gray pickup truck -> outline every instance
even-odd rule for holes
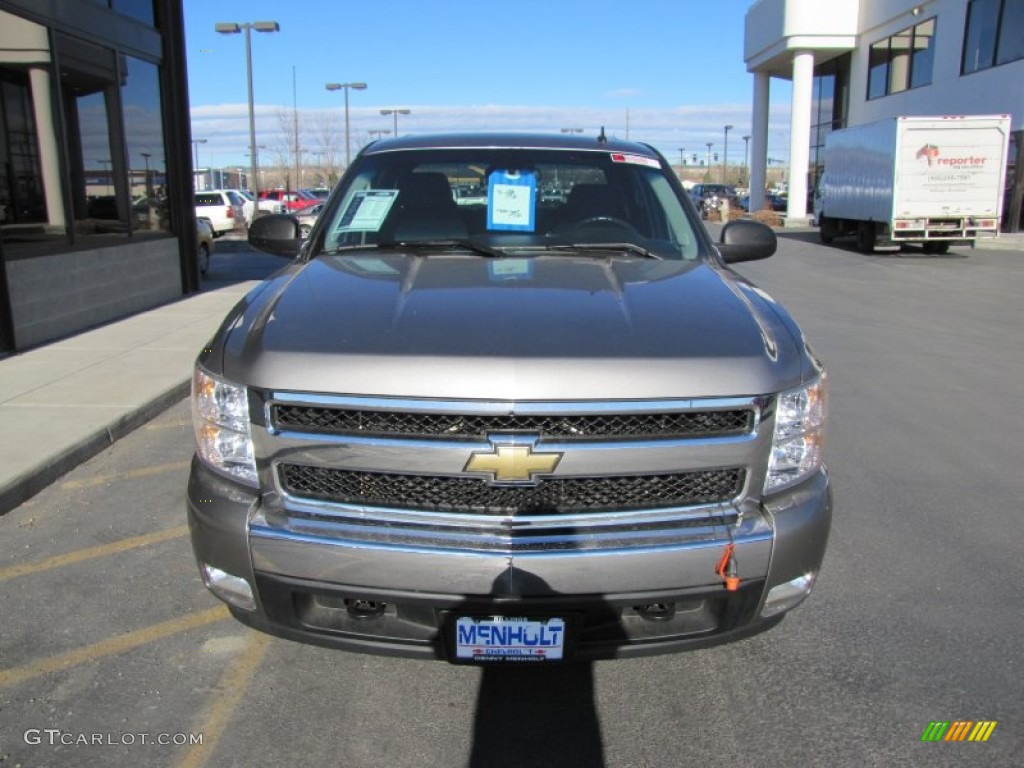
[[[205,584],[245,623],[278,636],[351,650],[473,663],[591,659],[669,652],[740,638],[773,625],[810,593],[823,559],[831,521],[831,489],[821,458],[826,398],[825,371],[787,311],[727,265],[772,255],[777,245],[773,231],[752,221],[730,222],[715,246],[667,162],[647,145],[597,137],[546,135],[440,135],[379,141],[364,149],[333,192],[308,239],[292,216],[274,215],[254,221],[249,237],[254,247],[292,259],[236,306],[196,362],[192,396],[197,449],[189,480],[187,505],[193,546]],[[487,190],[471,201],[456,201],[452,188]]]

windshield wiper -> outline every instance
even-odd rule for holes
[[[438,239],[436,240],[423,240],[401,241],[377,244],[378,248],[386,247],[391,248],[414,249],[457,248],[469,251],[473,253],[491,258],[499,258],[506,255],[504,251],[477,244],[465,239]]]
[[[663,260],[663,257],[637,244],[628,242],[611,242],[607,243],[582,243],[546,246],[546,250],[572,251],[574,250],[591,251],[624,251],[630,253],[657,260]]]
[[[499,258],[507,255],[504,251],[477,244],[465,239],[440,239],[432,240],[399,241],[342,245],[323,252],[328,255],[332,255],[342,252],[361,250],[398,249],[413,250],[424,249],[455,248],[467,250],[473,253],[491,258]]]

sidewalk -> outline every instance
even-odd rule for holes
[[[12,509],[70,470],[187,395],[194,361],[202,346],[210,339],[231,307],[258,282],[250,281],[190,297],[0,361],[0,419],[5,437],[0,446],[0,515]]]

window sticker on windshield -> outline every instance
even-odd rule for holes
[[[660,164],[656,159],[638,155],[615,153],[611,155],[611,162],[641,165],[654,168],[660,168]]]
[[[489,260],[487,264],[490,281],[498,282],[533,278],[533,259],[521,259],[505,258],[503,259]]]
[[[535,173],[514,171],[496,170],[489,176],[488,191],[487,227],[490,230],[521,231],[535,231],[535,221],[537,178]]]
[[[351,231],[379,231],[384,220],[388,214],[398,195],[398,190],[363,190],[355,193],[341,217],[336,231],[340,232]]]

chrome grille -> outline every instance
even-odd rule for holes
[[[628,511],[726,502],[735,499],[742,489],[746,471],[740,468],[721,469],[650,475],[549,478],[537,486],[509,486],[493,485],[475,478],[366,472],[287,463],[278,466],[282,489],[293,496],[344,504],[462,514],[503,515],[550,515],[614,511]]]
[[[271,409],[271,423],[275,429],[312,433],[386,436],[398,438],[428,438],[481,439],[492,433],[521,432],[541,435],[546,439],[568,440],[663,439],[690,437],[724,436],[749,433],[753,428],[754,413],[751,409],[735,408],[718,410],[656,413],[555,415],[499,414],[495,415],[438,414],[291,404],[274,404]]]

